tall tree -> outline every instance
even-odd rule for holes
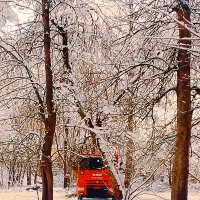
[[[192,117],[191,106],[191,98],[190,75],[190,59],[191,55],[190,51],[191,45],[191,35],[190,26],[191,22],[190,15],[189,0],[184,1],[180,0],[178,2],[177,12],[179,32],[179,45],[177,61],[178,62],[177,79],[177,125],[176,146],[174,159],[173,163],[172,178],[172,185],[171,200],[187,200],[188,189],[187,187],[188,183],[189,165],[189,150],[191,134],[191,121]]]
[[[53,198],[53,179],[51,157],[51,152],[56,123],[56,113],[54,108],[53,95],[53,76],[51,66],[50,40],[50,25],[49,15],[50,1],[48,0],[42,0],[42,17],[44,29],[44,55],[46,79],[46,104],[47,116],[44,120],[45,126],[45,131],[44,142],[42,150],[42,161],[41,165],[42,183],[42,200],[52,200]]]

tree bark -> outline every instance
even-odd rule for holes
[[[177,14],[179,25],[178,23],[179,29],[179,47],[177,61],[178,61],[177,82],[177,129],[175,154],[173,162],[172,179],[172,183],[171,200],[187,200],[188,188],[189,161],[189,150],[191,134],[191,121],[192,117],[191,106],[191,98],[190,75],[190,55],[191,41],[190,22],[191,22],[190,17],[189,1],[187,0],[183,1],[179,0],[178,3]]]
[[[27,164],[27,185],[31,185],[32,179],[31,179],[31,164],[30,163]],[[30,162],[30,161],[29,161]]]
[[[64,157],[63,162],[64,160],[63,164],[64,178],[64,188],[68,187],[68,185],[67,182],[68,184],[67,178],[66,174],[67,176],[67,151],[66,153],[67,149],[67,140],[64,140]]]
[[[125,170],[125,178],[124,182],[125,188],[127,188],[130,186],[132,175],[133,177],[134,171],[134,160],[133,155],[134,147],[134,143],[132,139],[129,139],[127,143],[126,157]]]
[[[42,0],[42,17],[44,29],[44,48],[45,66],[46,88],[46,98],[47,116],[44,121],[45,126],[45,130],[44,141],[42,149],[41,167],[42,183],[42,200],[53,200],[53,178],[52,169],[51,156],[51,152],[55,130],[56,122],[56,113],[54,109],[53,94],[53,76],[51,66],[50,44],[50,34],[49,17],[49,13],[50,1],[48,0]]]

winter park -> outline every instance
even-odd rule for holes
[[[0,74],[0,200],[188,200],[200,200],[200,61],[200,0],[74,0],[0,0],[0,55],[1,59]]]

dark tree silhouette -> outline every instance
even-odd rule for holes
[[[46,103],[47,117],[44,118],[45,128],[44,143],[42,149],[41,171],[42,179],[42,199],[45,200],[53,200],[53,178],[51,160],[51,152],[56,123],[56,113],[54,109],[53,94],[53,78],[51,66],[50,44],[50,35],[49,16],[49,12],[50,2],[47,0],[42,0],[42,17],[44,29],[44,52],[45,60],[44,58],[45,63],[46,83]]]

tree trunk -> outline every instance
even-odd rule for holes
[[[51,113],[53,114],[49,116],[45,123],[45,133],[44,142],[42,150],[42,159],[41,166],[42,184],[42,200],[53,200],[53,176],[52,169],[51,156],[51,152],[53,140],[53,138],[55,130],[56,119],[56,115],[55,113]]]
[[[129,139],[127,143],[126,157],[125,170],[125,178],[124,182],[125,188],[127,188],[130,186],[132,175],[133,177],[134,169],[134,160],[133,155],[134,147],[134,143],[132,139]]]
[[[32,179],[31,179],[31,164],[29,163],[27,164],[27,185],[31,185]],[[29,161],[30,162],[30,161]],[[20,177],[20,176],[19,176]]]
[[[67,149],[67,142],[68,141],[64,140],[64,161],[63,166],[64,164],[63,168],[64,174],[64,188],[68,187],[68,183],[67,185],[68,181],[67,178],[68,180],[67,173],[67,151],[66,153]]]
[[[135,170],[134,169],[134,160],[133,156],[134,148],[134,142],[130,137],[127,142],[126,153],[125,170],[125,178],[124,182],[125,188],[128,188],[130,185],[132,176],[133,176]],[[131,102],[129,102],[129,110],[130,108],[128,119],[128,131],[133,133],[134,127],[133,110]],[[130,78],[134,77],[133,76],[130,72],[129,77]]]
[[[53,94],[53,76],[51,66],[50,44],[50,34],[49,17],[49,13],[50,1],[46,0],[42,0],[42,17],[44,29],[44,49],[45,63],[46,91],[46,100],[47,114],[47,118],[44,119],[45,129],[44,143],[42,149],[41,167],[42,183],[42,200],[53,200],[53,176],[52,169],[51,156],[51,152],[55,130],[56,122],[56,113],[54,109]]]
[[[187,200],[188,188],[189,161],[189,150],[191,134],[191,122],[192,114],[191,110],[190,77],[190,57],[191,37],[191,33],[189,29],[190,27],[190,11],[188,3],[188,0],[183,1],[179,0],[178,3],[177,13],[179,24],[179,46],[177,62],[178,60],[177,83],[177,128],[176,145],[175,154],[173,162],[172,179],[172,183],[171,200]]]

